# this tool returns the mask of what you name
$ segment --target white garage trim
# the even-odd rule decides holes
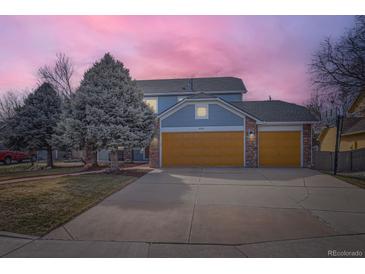
[[[236,131],[242,131],[244,130],[244,126],[207,126],[205,127],[165,127],[161,128],[160,132],[217,132]]]
[[[259,125],[258,127],[258,131],[301,131],[303,127],[302,125],[294,125],[290,126],[286,125],[266,125]]]
[[[285,125],[290,125],[307,124],[315,124],[319,122],[317,121],[300,121],[284,122],[262,122],[258,121],[257,124],[260,125],[278,125],[276,126]]]

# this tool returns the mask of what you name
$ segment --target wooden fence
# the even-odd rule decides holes
[[[338,159],[338,171],[343,172],[348,172],[365,171],[365,149],[360,149],[356,150],[343,152],[339,152]],[[333,170],[334,162],[334,152],[329,152],[313,151],[313,168],[320,170],[327,170],[325,171]]]

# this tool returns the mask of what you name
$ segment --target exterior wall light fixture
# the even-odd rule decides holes
[[[254,130],[250,130],[248,136],[249,134],[249,139],[252,140],[255,138],[255,131]]]

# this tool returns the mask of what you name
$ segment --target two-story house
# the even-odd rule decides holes
[[[246,88],[241,79],[233,77],[213,77],[205,78],[144,80],[137,81],[137,85],[143,90],[145,102],[158,114],[158,128],[149,148],[135,148],[131,153],[125,152],[124,159],[135,161],[148,161],[152,167],[210,166],[232,166],[253,167],[264,166],[287,167],[311,166],[311,126],[316,120],[305,107],[277,100],[261,101],[245,101]]]

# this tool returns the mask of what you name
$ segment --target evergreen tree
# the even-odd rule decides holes
[[[112,154],[112,168],[116,168],[117,162],[116,152],[118,148],[130,149],[134,147],[143,147],[149,145],[154,130],[155,122],[155,116],[151,109],[143,102],[143,93],[136,85],[135,81],[131,79],[129,72],[120,61],[115,60],[108,52],[102,59],[94,64],[84,75],[79,88],[71,99],[71,104],[67,114],[62,124],[64,134],[62,136],[63,142],[72,144],[77,147],[85,149],[85,160],[90,161],[89,155],[95,155],[91,158],[95,159],[96,150],[101,149],[109,149]]]
[[[26,149],[30,150],[47,149],[47,166],[53,167],[52,150],[52,137],[60,117],[61,109],[61,99],[57,93],[50,84],[44,83],[33,92],[28,95],[24,102],[24,105],[18,108],[13,116],[8,119],[6,127],[9,133],[6,138],[5,144],[13,149]]]

